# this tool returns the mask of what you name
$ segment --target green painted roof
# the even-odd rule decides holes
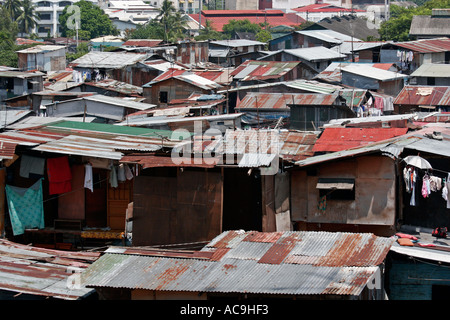
[[[174,131],[166,130],[153,129],[137,127],[125,126],[118,126],[110,124],[96,123],[92,123],[73,121],[62,121],[57,123],[53,123],[48,126],[54,127],[77,130],[97,131],[107,133],[114,133],[126,135],[130,135],[146,137],[164,137],[171,138]],[[182,138],[186,138],[192,134],[185,132]]]

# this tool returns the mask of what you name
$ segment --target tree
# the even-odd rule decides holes
[[[162,27],[163,31],[163,37],[164,41],[175,40],[178,38],[182,37],[184,30],[185,21],[182,17],[180,12],[177,12],[171,0],[164,0],[159,10],[159,14],[155,19],[159,22]]]
[[[164,0],[158,15],[152,20],[143,26],[139,26],[129,34],[129,38],[134,39],[162,39],[166,42],[173,42],[184,37],[186,21],[185,17],[180,12],[176,10],[171,1],[167,0]]]
[[[222,40],[225,38],[223,34],[222,33],[215,30],[215,29],[209,20],[207,20],[206,19],[204,28],[200,29],[199,34],[199,35],[195,37],[195,40],[199,41],[208,40]]]
[[[16,21],[17,21],[19,27],[19,31],[23,34],[25,33],[29,33],[32,29],[36,27],[37,23],[36,21],[40,20],[39,15],[35,10],[35,6],[31,0],[23,0],[21,4],[22,6],[22,10]]]
[[[80,9],[79,26],[78,34],[80,38],[88,40],[89,39],[109,35],[118,35],[119,33],[118,29],[114,26],[109,18],[101,8],[89,1],[81,0],[73,4]],[[61,35],[64,37],[75,35],[76,31],[71,25],[71,21],[74,19],[72,12],[67,9],[71,6],[66,6],[59,18],[59,22],[61,27]]]
[[[432,9],[435,8],[446,8],[450,7],[450,0],[432,0],[426,2],[422,5],[417,7],[411,7],[407,8],[395,5],[390,5],[390,19],[381,23],[380,29],[379,31],[381,40],[405,41],[412,40],[409,33],[413,16],[418,15],[431,15]]]
[[[6,0],[3,5],[6,10],[9,14],[13,22],[14,21],[15,21],[21,13],[22,12],[20,0]]]
[[[272,34],[267,30],[266,29],[262,29],[257,33],[255,37],[257,41],[263,42],[265,43],[269,42],[272,38]],[[266,50],[267,48],[267,43],[266,45]]]
[[[144,25],[140,25],[135,29],[131,31],[130,30],[129,37],[131,39],[163,39],[164,37],[164,30],[160,24],[157,21],[153,20]]]
[[[233,19],[223,26],[223,33],[228,37],[226,38],[231,38],[234,32],[248,32],[256,34],[260,31],[262,30],[262,29],[261,25],[255,23],[249,22],[251,21],[247,19],[241,20],[237,20]]]

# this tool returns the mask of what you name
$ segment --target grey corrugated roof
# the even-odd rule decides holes
[[[361,40],[356,38],[352,38],[351,36],[331,30],[325,29],[327,30],[306,30],[296,31],[297,33],[314,38],[330,43],[335,44],[340,44],[345,41],[363,41]]]
[[[448,64],[423,64],[411,74],[411,77],[436,77],[445,78],[449,77],[450,71],[450,65]]]
[[[114,69],[121,68],[126,66],[131,65],[144,60],[147,56],[147,54],[130,53],[118,52],[102,52],[92,51],[75,60],[70,63],[70,66],[74,67],[87,68],[99,68]]]
[[[318,46],[316,47],[303,48],[291,49],[284,49],[285,52],[297,57],[310,61],[319,61],[324,60],[341,59],[346,58],[346,55],[339,53],[334,50],[326,48],[327,47]]]
[[[101,287],[173,291],[272,294],[309,295],[321,295],[326,294],[358,296],[378,269],[378,265],[382,263],[394,240],[391,238],[377,237],[372,234],[332,233],[324,232],[273,232],[269,233],[249,231],[226,231],[215,238],[202,250],[204,258],[176,258],[168,257],[163,254],[145,252],[130,254],[124,254],[116,250],[109,250],[82,274],[82,283],[88,287]],[[215,254],[221,252],[226,254],[218,258]],[[211,258],[205,258],[209,252]],[[304,246],[303,241],[309,245]]]
[[[76,135],[69,135],[58,140],[50,141],[33,148],[33,150],[65,154],[74,155],[90,156],[95,157],[117,160],[121,159],[123,155],[119,150],[155,151],[160,149],[161,147],[155,144],[139,142],[140,141],[130,142],[123,140],[118,136],[111,139],[101,139],[88,137],[84,137]],[[137,137],[136,140],[140,140]]]
[[[410,35],[415,36],[450,36],[450,18],[446,17],[433,17],[429,15],[428,16],[424,15],[414,15],[412,18],[410,29],[409,31]]]

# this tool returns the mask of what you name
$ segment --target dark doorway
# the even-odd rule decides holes
[[[450,286],[442,285],[432,285],[432,300],[450,300]]]
[[[251,230],[262,231],[262,218],[261,177],[258,169],[252,169],[249,175],[249,168],[241,169],[224,169],[224,189],[223,212],[223,231],[242,229],[247,231]]]
[[[86,227],[107,227],[107,200],[106,196],[107,190],[107,182],[108,184],[107,173],[108,171],[103,169],[93,168],[93,192],[87,189],[85,193],[85,205],[86,207],[85,211]]]

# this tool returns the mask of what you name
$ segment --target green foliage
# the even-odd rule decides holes
[[[88,43],[84,42],[83,42],[78,45],[75,53],[67,53],[66,56],[67,62],[69,63],[74,60],[75,60],[88,53],[89,52],[89,48]]]
[[[73,5],[80,7],[80,24],[78,34],[80,39],[90,39],[108,35],[117,35],[120,33],[112,23],[108,16],[103,11],[101,8],[91,2],[84,0],[80,0]],[[70,29],[69,26],[73,13],[68,11],[69,5],[63,11],[59,18],[59,22],[61,27],[61,34],[63,37],[72,36],[76,33],[76,30]]]
[[[174,42],[180,39],[184,38],[184,36],[186,21],[180,12],[176,10],[171,1],[167,0],[164,0],[160,9],[158,16],[153,20],[143,26],[139,26],[129,34],[129,38],[134,39],[162,39],[167,42]]]
[[[206,20],[204,28],[199,31],[199,35],[195,37],[195,40],[199,41],[210,40],[223,40],[225,39],[225,35],[223,33],[216,31],[209,20]]]
[[[417,7],[411,7],[407,8],[399,6],[393,5],[390,6],[390,19],[382,23],[379,31],[381,40],[405,41],[414,40],[409,36],[409,32],[413,16],[418,15],[431,15],[432,8],[450,8],[450,0],[432,0],[424,3],[424,4]]]
[[[262,29],[261,25],[255,23],[249,22],[251,21],[247,19],[241,20],[235,20],[233,19],[223,26],[223,32],[229,39],[233,34],[235,32],[250,32],[256,34],[260,31],[262,30]]]
[[[36,21],[40,20],[38,13],[35,10],[35,6],[32,1],[33,0],[23,0],[21,3],[22,8],[20,14],[17,18],[16,20],[18,24],[19,28],[19,30],[22,34],[24,33],[28,33],[37,25]]]
[[[271,33],[267,30],[265,29],[261,29],[256,35],[256,40],[262,42],[266,43],[270,41],[272,38],[272,37]]]
[[[140,25],[129,33],[129,38],[132,39],[163,39],[164,35],[163,36],[164,31],[162,27],[158,22],[153,20],[148,23],[144,25]]]
[[[21,3],[20,0],[5,0],[3,6],[9,14],[12,20],[13,21],[14,21],[18,18],[22,11],[21,7]]]
[[[8,10],[5,6],[0,6],[0,65],[13,67],[17,67],[18,63],[18,57],[15,51],[22,49],[15,44],[15,39],[18,33],[18,24],[11,19],[10,14]]]

